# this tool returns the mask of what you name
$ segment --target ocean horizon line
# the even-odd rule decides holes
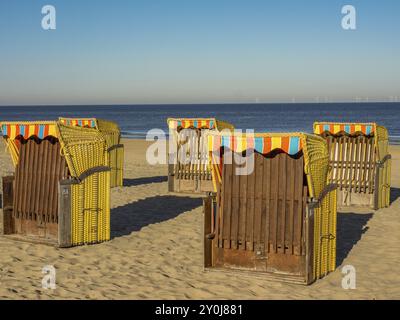
[[[0,108],[13,107],[69,107],[67,106],[76,107],[80,106],[85,107],[106,107],[115,106],[119,107],[130,106],[198,106],[203,105],[207,106],[218,105],[281,105],[303,105],[307,104],[314,105],[342,104],[353,104],[357,105],[370,104],[400,104],[400,101],[373,101],[322,101],[318,102],[314,101],[304,102],[260,102],[221,102],[187,103],[127,103],[120,104],[116,103],[104,104],[4,104],[0,104]]]

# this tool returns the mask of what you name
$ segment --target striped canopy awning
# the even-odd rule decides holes
[[[329,122],[320,123],[316,122],[318,123],[314,123],[314,134],[322,134],[325,132],[332,134],[346,133],[350,135],[357,133],[361,133],[365,135],[370,135],[375,133],[376,127],[376,123],[327,123]]]
[[[56,122],[20,122],[22,123],[14,122],[7,123],[1,123],[1,129],[3,136],[13,140],[20,136],[26,139],[35,136],[39,138],[39,139],[43,139],[49,136],[57,137],[56,126]]]
[[[212,171],[214,190],[217,191],[217,184],[222,182],[222,172],[224,161],[225,148],[237,153],[249,150],[253,150],[261,154],[266,155],[275,150],[280,150],[291,156],[297,155],[301,151],[304,156],[304,172],[307,176],[310,195],[312,198],[316,193],[317,195],[323,190],[322,186],[326,181],[329,159],[326,140],[321,137],[316,135],[299,132],[291,133],[243,133],[234,132],[230,134],[212,131],[207,133],[208,139],[209,161]]]
[[[190,128],[205,129],[215,129],[216,127],[216,119],[212,118],[197,118],[199,119],[191,118],[192,119],[186,118],[188,119],[168,119],[168,125],[170,129],[174,129],[174,130],[178,128],[186,129]]]
[[[274,150],[279,149],[290,155],[294,155],[303,149],[303,145],[301,135],[292,134],[288,135],[270,134],[259,134],[227,135],[221,135],[213,134],[208,136],[209,151],[219,151],[221,147],[225,147],[235,152],[242,152],[246,150],[251,149],[263,154],[267,154]]]
[[[96,120],[95,118],[59,118],[60,122],[65,125],[74,126],[84,127],[95,128],[97,127]]]

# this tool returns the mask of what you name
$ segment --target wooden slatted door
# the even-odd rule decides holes
[[[232,161],[232,165],[224,163],[222,175],[222,185],[219,191],[214,243],[215,248],[214,264],[218,266],[263,271],[280,272],[295,275],[305,275],[306,271],[305,261],[306,247],[305,225],[304,221],[307,202],[307,189],[304,176],[304,159],[301,152],[297,157],[292,157],[284,153],[279,153],[266,157],[254,152],[254,169],[249,175],[238,175],[236,171],[240,166]]]
[[[358,136],[328,136],[327,138],[330,155],[330,162],[332,167],[331,178],[332,183],[338,184],[340,190],[344,189],[350,192],[369,194],[373,194],[375,187],[375,170],[376,158],[374,137]]]
[[[60,145],[57,139],[49,139],[41,140],[29,139],[21,142],[19,163],[16,165],[14,188],[14,202],[13,215],[15,223],[15,232],[19,234],[37,236],[57,240],[58,233],[57,229],[58,217],[58,184],[60,180],[67,178],[68,170],[64,159],[60,154]]]
[[[187,129],[179,132],[177,136],[178,143],[176,148],[177,152],[177,160],[174,169],[174,188],[169,191],[186,192],[209,192],[213,191],[212,179],[208,164],[208,156],[207,135],[205,134],[206,130],[191,129]]]

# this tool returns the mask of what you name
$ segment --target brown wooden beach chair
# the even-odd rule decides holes
[[[340,191],[338,194],[338,202],[339,206],[360,205],[369,206],[376,210],[390,205],[391,156],[388,152],[388,133],[386,128],[375,123],[338,123],[318,122],[314,124],[314,133],[319,135],[326,139],[328,143],[331,171],[329,177],[329,181],[338,185]]]
[[[172,118],[167,119],[171,138],[171,142],[168,163],[168,190],[171,192],[194,193],[204,193],[213,191],[213,187],[211,173],[209,166],[207,143],[207,133],[214,131],[220,132],[224,130],[230,131],[234,129],[233,125],[213,118],[182,118],[178,119]]]
[[[328,165],[328,151],[326,142],[318,136],[300,133],[279,134],[231,135],[209,134],[210,160],[212,164],[212,172],[216,193],[204,199],[204,265],[206,270],[245,271],[251,274],[278,280],[297,283],[309,284],[334,270],[336,265],[336,185],[327,185]],[[254,169],[247,174],[238,175],[237,169],[241,167],[233,157],[246,151],[254,154]]]
[[[103,136],[95,130],[68,126],[55,122],[4,122],[0,124],[4,140],[12,158],[16,173],[12,176],[3,177],[3,211],[3,232],[5,236],[16,239],[51,244],[61,247],[65,247],[102,242],[110,239],[110,169],[108,165],[106,142]]]

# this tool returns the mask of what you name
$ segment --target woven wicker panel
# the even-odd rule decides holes
[[[72,245],[91,244],[110,240],[110,172],[102,172],[93,174],[80,183],[72,186]]]
[[[314,209],[314,239],[313,262],[314,279],[318,279],[321,278],[330,272],[335,270],[336,266],[336,247],[337,243],[336,238],[337,228],[337,191],[335,190],[329,193],[322,202],[320,206]]]
[[[121,145],[121,135],[119,126],[114,122],[107,120],[97,119],[97,123],[99,131],[103,134],[107,144],[109,151],[109,165],[111,169],[111,187],[122,186],[123,184],[123,178],[124,156],[124,149]]]
[[[66,126],[59,123],[58,127],[59,137],[62,148],[62,153],[65,157],[71,172],[71,176],[79,182],[73,185],[72,192],[72,244],[74,245],[94,243],[109,240],[110,238],[110,172],[95,172],[91,174],[83,179],[78,178],[84,173],[93,168],[108,166],[108,155],[106,142],[103,136],[99,131],[85,128]]]
[[[91,118],[59,118],[60,122],[65,125],[71,126],[84,127],[91,128],[100,132],[103,136],[106,142],[109,153],[109,165],[111,169],[111,187],[123,186],[123,177],[124,155],[124,149],[121,143],[121,135],[119,126],[115,122],[107,120]]]

